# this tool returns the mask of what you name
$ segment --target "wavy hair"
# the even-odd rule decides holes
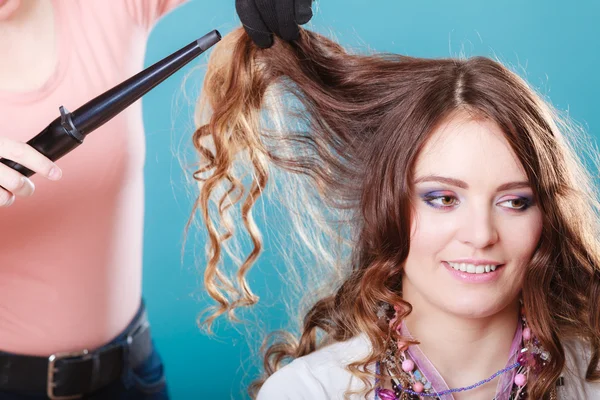
[[[527,388],[532,399],[547,399],[566,362],[561,340],[575,336],[591,346],[592,355],[585,379],[597,381],[600,340],[600,251],[596,192],[584,162],[577,155],[578,146],[586,144],[573,124],[568,123],[519,76],[496,61],[481,56],[464,59],[425,59],[392,54],[352,54],[328,38],[304,29],[296,42],[276,41],[270,49],[258,49],[241,28],[227,35],[212,51],[199,104],[197,127],[192,139],[201,161],[193,176],[201,189],[194,210],[199,211],[209,236],[204,282],[209,295],[217,302],[203,321],[208,327],[223,313],[235,318],[235,309],[258,302],[245,277],[262,250],[263,242],[252,212],[262,194],[275,192],[289,210],[296,235],[311,260],[304,260],[293,276],[304,280],[301,286],[313,289],[305,299],[306,307],[299,337],[285,332],[272,337],[264,356],[264,376],[249,387],[253,397],[266,378],[291,359],[307,355],[329,341],[343,341],[361,333],[367,334],[373,349],[367,357],[350,365],[349,370],[366,384],[365,391],[373,390],[367,365],[384,357],[388,339],[398,339],[396,330],[378,322],[377,309],[383,303],[399,305],[403,311],[396,321],[396,327],[412,308],[402,297],[402,266],[408,255],[413,186],[411,180],[416,157],[436,127],[459,110],[497,123],[525,170],[543,214],[543,230],[539,244],[527,268],[522,290],[523,302],[530,326],[551,356],[551,362]],[[245,232],[251,240],[251,248],[228,265],[222,261],[237,237]],[[236,232],[235,225],[243,225],[244,232]],[[240,220],[233,221],[236,209]]]

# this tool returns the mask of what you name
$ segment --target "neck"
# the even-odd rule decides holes
[[[420,342],[419,347],[436,368],[450,388],[465,387],[487,378],[505,367],[510,356],[510,350],[518,324],[519,306],[517,301],[492,316],[481,318],[468,318],[450,314],[417,298],[404,298],[413,305],[413,312],[404,320],[411,335]],[[493,398],[498,378],[486,384],[461,396],[454,395],[455,399],[476,395],[476,398]]]
[[[27,1],[23,2],[20,0],[0,0],[0,26],[11,25],[19,22],[27,11],[26,9],[32,7],[31,1]]]
[[[0,90],[21,91],[32,90],[37,88],[45,82],[55,68],[57,60],[55,37],[54,10],[50,0],[6,0],[5,4],[0,4],[0,61]],[[22,3],[6,18],[1,18],[8,14],[9,7],[14,7],[13,1]]]
[[[20,41],[20,37],[26,37],[35,36],[39,31],[36,27],[43,21],[47,20],[47,14],[49,13],[51,5],[49,0],[0,0],[0,33],[3,39],[0,44],[2,50],[12,48],[7,46],[6,42],[13,41]]]

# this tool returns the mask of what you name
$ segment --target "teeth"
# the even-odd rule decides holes
[[[493,271],[498,267],[495,265],[476,265],[464,263],[457,263],[447,262],[453,269],[473,274],[481,274]]]

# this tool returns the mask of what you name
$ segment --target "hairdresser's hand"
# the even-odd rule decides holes
[[[61,178],[63,172],[52,161],[27,144],[4,137],[0,137],[0,157],[9,159],[20,164],[37,173],[42,175],[51,180],[57,180]],[[24,197],[31,196],[35,189],[33,182],[22,174],[5,165],[0,162],[0,207],[10,206],[15,200],[16,196]]]
[[[269,48],[273,43],[273,34],[278,36],[287,41],[291,41],[299,38],[299,26],[308,22],[312,17],[312,0],[236,0],[236,9],[240,19],[247,33],[258,46],[262,48]]]

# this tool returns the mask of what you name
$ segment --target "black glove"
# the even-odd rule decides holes
[[[247,33],[258,46],[262,48],[269,48],[273,43],[273,34],[278,36],[287,41],[291,41],[297,39],[299,35],[299,26],[308,22],[312,17],[312,0],[236,0],[236,10],[243,25]]]

